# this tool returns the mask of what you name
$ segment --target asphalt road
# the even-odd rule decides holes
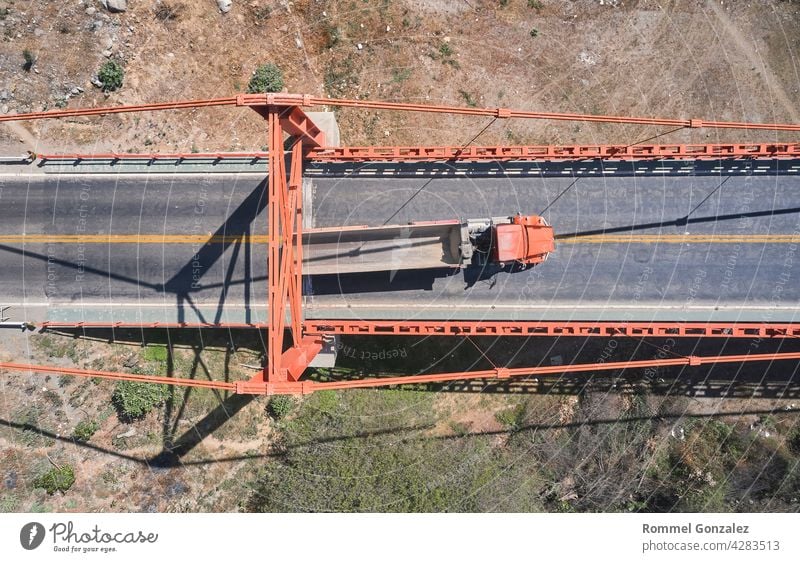
[[[698,174],[679,172],[664,174],[608,173],[497,177],[496,173],[449,177],[382,176],[312,177],[309,198],[314,226],[402,224],[409,221],[541,213],[555,227],[557,248],[548,261],[528,271],[512,273],[471,268],[453,274],[450,270],[398,271],[306,278],[306,315],[319,318],[514,319],[800,321],[797,244],[800,240],[800,178],[794,175],[744,172],[725,175],[725,169]],[[14,320],[31,319],[117,321],[262,321],[266,315],[266,245],[244,241],[247,235],[267,233],[263,178],[250,174],[169,175],[42,175],[15,178],[0,175],[0,305],[10,305]]]
[[[63,176],[39,175],[26,179],[2,178],[0,197],[0,301],[28,314],[41,315],[44,303],[46,317],[51,320],[142,321],[263,321],[266,297],[266,247],[241,242],[240,237],[249,234],[266,234],[264,180],[253,175]],[[87,235],[157,235],[153,243],[95,243],[84,240]],[[165,234],[179,234],[189,240],[183,243],[163,243],[157,239]],[[212,234],[222,235],[226,242],[208,245],[202,241]]]

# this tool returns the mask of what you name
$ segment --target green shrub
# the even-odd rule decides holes
[[[271,16],[272,10],[269,6],[265,6],[251,5],[251,14],[254,21],[260,23],[266,20]]]
[[[164,2],[162,1],[157,4],[154,10],[154,15],[156,19],[163,22],[175,21],[181,18],[184,7],[182,4],[175,4],[168,2]]]
[[[527,412],[524,404],[520,404],[511,408],[497,412],[495,415],[496,420],[508,430],[515,431],[522,427],[525,421]]]
[[[786,438],[787,445],[792,453],[796,455],[800,455],[800,427],[795,426]]]
[[[169,386],[161,384],[126,381],[119,381],[116,386],[112,397],[112,401],[122,419],[128,421],[141,418],[157,406],[161,405],[169,399],[170,395]]]
[[[460,69],[460,65],[455,58],[456,53],[453,47],[448,42],[442,42],[438,47],[437,52],[427,53],[433,60],[441,59],[442,64],[447,64],[456,69]]]
[[[96,431],[99,429],[99,423],[94,420],[83,420],[77,424],[73,430],[72,437],[77,441],[88,442]]]
[[[19,501],[16,495],[12,493],[0,495],[0,513],[13,513],[18,511]]]
[[[291,396],[285,395],[275,395],[270,400],[267,406],[267,411],[270,416],[277,420],[282,419],[290,413],[294,407],[294,400]]]
[[[283,74],[279,67],[272,63],[268,63],[258,67],[249,82],[248,87],[248,93],[256,93],[279,92],[284,88],[284,81]]]
[[[98,72],[98,79],[102,84],[102,90],[105,92],[117,90],[122,87],[124,75],[124,71],[122,67],[117,61],[110,60],[103,64],[103,65]]]
[[[459,90],[459,93],[464,100],[468,107],[476,107],[477,103],[473,97],[470,93],[464,90]]]
[[[35,63],[36,59],[35,55],[28,49],[23,49],[23,56],[24,60],[23,69],[26,71],[30,71]]]
[[[332,25],[326,22],[323,24],[322,35],[324,39],[324,48],[331,49],[339,43],[341,39],[341,33],[338,27]]]
[[[534,9],[538,11],[539,10],[540,10],[544,7],[542,2],[539,0],[528,0],[527,4],[528,8]]]
[[[74,469],[69,464],[58,468],[55,467],[37,477],[34,481],[34,487],[39,488],[43,488],[51,495],[58,491],[64,492],[70,489],[75,481]]]

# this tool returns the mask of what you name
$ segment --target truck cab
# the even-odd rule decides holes
[[[508,217],[497,217],[467,221],[467,227],[470,242],[478,259],[471,262],[475,265],[495,265],[503,268],[508,267],[525,269],[545,261],[551,252],[555,249],[553,229],[543,218],[537,215],[519,215]]]
[[[494,224],[494,242],[491,256],[493,261],[499,264],[517,262],[521,265],[530,266],[543,262],[555,248],[553,230],[542,217],[534,215],[528,216],[516,215],[507,223]]]

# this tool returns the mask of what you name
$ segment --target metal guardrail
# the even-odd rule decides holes
[[[99,155],[90,157],[79,155],[40,155],[36,166],[46,173],[193,173],[221,173],[259,172],[266,174],[267,168],[267,156],[261,153],[243,154],[221,154],[195,155],[166,154],[162,155]]]
[[[11,322],[9,317],[5,316],[7,310],[12,307],[8,306],[0,307],[0,329],[7,328],[18,329],[24,331],[27,329],[33,330],[37,327],[34,323],[26,322]]]
[[[0,322],[0,329],[9,328],[13,329],[17,329],[23,331],[30,329],[30,330],[34,330],[36,325],[23,322]]]
[[[0,165],[5,164],[13,165],[28,164],[32,164],[36,159],[36,154],[29,152],[27,154],[21,155],[0,155]]]

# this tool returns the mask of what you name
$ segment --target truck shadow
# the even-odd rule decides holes
[[[394,292],[419,290],[432,291],[437,280],[442,279],[458,279],[460,272],[464,290],[468,290],[479,283],[487,283],[491,289],[497,283],[497,276],[525,271],[526,269],[513,264],[502,266],[495,264],[474,265],[470,264],[462,268],[440,268],[352,273],[308,276],[306,284],[306,294],[323,295],[340,295],[364,293]]]
[[[306,286],[312,295],[339,295],[361,293],[406,291],[420,290],[431,291],[437,279],[454,277],[460,272],[458,268],[443,267],[431,269],[382,271],[339,274],[332,274],[308,276]]]

